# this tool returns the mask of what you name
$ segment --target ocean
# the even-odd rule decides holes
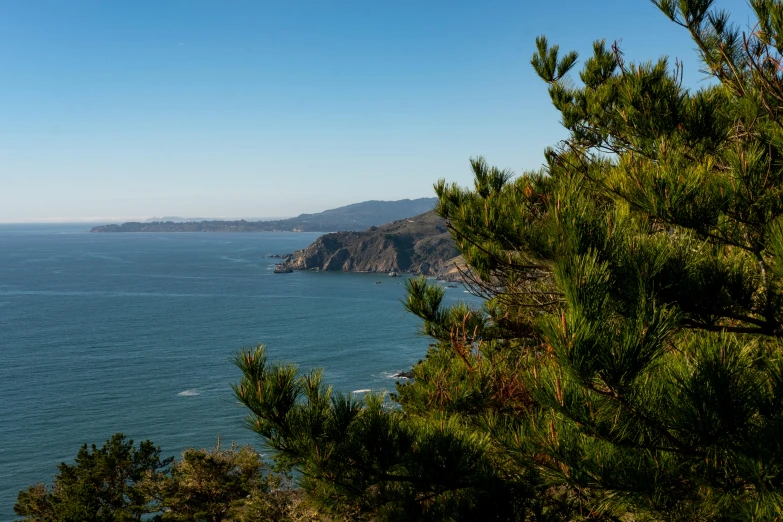
[[[38,482],[50,483],[60,462],[71,462],[83,443],[101,444],[113,434],[120,431],[137,442],[148,438],[161,447],[164,456],[177,456],[187,447],[214,447],[216,439],[259,445],[259,438],[242,424],[246,412],[233,397],[230,385],[240,378],[230,358],[243,347],[266,344],[271,360],[297,362],[303,371],[320,366],[335,390],[347,393],[365,389],[394,391],[394,372],[408,369],[424,356],[430,339],[418,335],[419,320],[404,311],[400,301],[405,295],[402,279],[384,275],[304,272],[273,274],[272,269],[277,260],[265,256],[288,253],[312,243],[319,233],[187,233],[91,234],[87,224],[57,225],[0,225],[0,520],[14,520],[13,507],[18,491]],[[447,288],[446,301],[477,300],[459,288]]]

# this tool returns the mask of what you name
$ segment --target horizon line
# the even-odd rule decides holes
[[[6,218],[0,218],[0,224],[94,224],[103,223],[107,224],[131,222],[140,222],[170,218],[174,218],[185,221],[189,220],[198,221],[212,220],[225,221],[237,221],[241,220],[252,221],[272,221],[276,220],[289,219],[291,216],[285,217],[280,216],[268,217],[238,217],[224,216],[200,217],[158,216],[148,216],[142,217],[138,216],[120,217],[113,216],[103,217],[64,217],[42,218],[18,218],[14,219]]]

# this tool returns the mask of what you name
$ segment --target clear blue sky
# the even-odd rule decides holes
[[[586,56],[594,39],[620,40],[629,60],[649,60],[665,54],[685,60],[685,84],[696,88],[703,79],[687,33],[668,21],[648,0],[386,1],[139,0],[127,1],[72,0],[0,0],[0,221],[123,219],[167,215],[192,216],[288,216],[370,199],[396,199],[432,196],[432,183],[441,177],[464,184],[471,182],[467,159],[478,154],[517,172],[542,165],[542,149],[565,136],[544,86],[528,66],[536,35],[546,34],[551,41]],[[731,10],[740,24],[747,25],[749,10],[743,0],[718,0],[718,6]]]

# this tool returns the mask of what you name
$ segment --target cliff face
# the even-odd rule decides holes
[[[306,249],[295,252],[292,258],[281,264],[281,269],[290,268],[296,270],[316,269],[334,271],[375,272],[406,272],[427,275],[438,275],[451,269],[458,252],[442,218],[431,211],[423,214],[359,232],[344,232],[332,233],[322,236]]]

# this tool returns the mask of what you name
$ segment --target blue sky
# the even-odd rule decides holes
[[[685,61],[685,85],[696,87],[704,80],[687,34],[664,17],[648,0],[472,1],[386,1],[138,0],[121,2],[92,0],[0,0],[0,221],[118,220],[156,216],[289,216],[371,199],[396,199],[432,196],[432,185],[439,177],[469,185],[468,158],[483,154],[491,163],[518,171],[540,167],[543,149],[565,136],[543,84],[528,65],[537,34],[586,57],[594,39],[620,40],[628,58],[639,61],[669,55]],[[743,0],[718,0],[717,6],[730,10],[739,24],[747,25],[749,9]]]

